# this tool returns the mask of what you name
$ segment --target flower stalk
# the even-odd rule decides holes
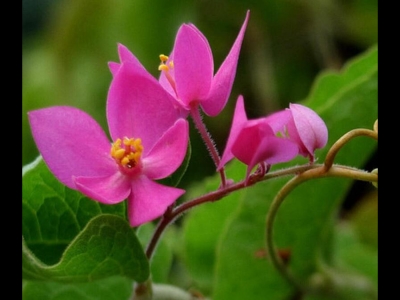
[[[194,123],[200,134],[205,144],[216,167],[218,167],[220,163],[220,157],[217,149],[214,142],[211,138],[210,134],[208,132],[200,114],[199,106],[198,105],[194,105],[191,109],[190,114]],[[221,168],[218,172],[220,173],[221,181],[221,188],[225,187],[226,183],[226,177],[224,168]]]

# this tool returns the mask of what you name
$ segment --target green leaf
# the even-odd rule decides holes
[[[126,210],[124,202],[116,205],[104,205],[83,196],[80,192],[67,188],[57,180],[44,163],[40,156],[34,162],[23,168],[23,200],[22,204],[23,212],[23,277],[27,279],[36,279],[66,281],[88,281],[115,275],[122,275],[138,281],[147,279],[149,272],[148,262],[134,232],[126,220]]]
[[[216,262],[213,299],[265,299],[266,295],[270,299],[286,299],[293,296],[293,290],[289,285],[272,266],[265,250],[265,220],[268,209],[275,196],[288,179],[281,178],[276,180],[259,183],[247,190],[246,197],[242,198],[234,216],[227,222],[224,233],[221,237],[216,258]],[[306,281],[317,269],[317,261],[322,260],[329,265],[333,263],[334,252],[332,235],[338,210],[351,184],[351,180],[340,178],[325,178],[307,182],[299,186],[286,198],[279,211],[274,224],[274,240],[277,248],[289,253],[289,266],[296,278],[301,281]],[[315,155],[322,161],[331,145],[341,136],[350,130],[357,128],[366,128],[371,129],[377,117],[377,48],[373,47],[367,52],[345,65],[341,72],[326,72],[317,79],[312,92],[303,104],[315,110],[326,123],[329,131],[329,144]],[[366,138],[359,138],[351,141],[338,153],[335,163],[344,164],[362,168],[375,150],[377,146],[376,141]],[[299,163],[306,163],[305,159],[299,158],[288,164],[276,165],[273,169],[285,167]]]
[[[267,256],[265,248],[265,218],[266,212],[274,193],[277,189],[285,180],[279,179],[265,183],[260,183],[255,186],[242,191],[242,196],[239,204],[226,224],[223,232],[219,240],[216,256],[215,276],[213,283],[214,288],[212,299],[265,299],[266,296],[271,299],[282,299],[291,297],[291,289],[267,260]]]
[[[114,276],[105,279],[97,280],[93,282],[79,283],[63,283],[47,281],[23,281],[22,298],[24,300],[72,300],[70,299],[79,300],[114,300],[129,299],[129,298],[133,292],[133,282],[129,278],[118,276]]]
[[[378,264],[377,247],[372,247],[362,242],[362,238],[357,233],[356,228],[347,222],[337,226],[337,237],[334,245],[336,252],[336,264],[342,268],[346,268],[364,275],[374,283],[374,288],[377,288],[378,276]]]
[[[72,242],[63,254],[61,260],[57,264],[50,266],[46,265],[36,258],[33,253],[29,250],[23,239],[23,278],[27,279],[50,280],[64,282],[82,282],[91,281],[117,275],[125,276],[139,282],[145,281],[149,276],[149,267],[148,262],[141,245],[135,234],[134,229],[130,227],[127,221],[118,216],[105,214],[98,216],[91,220]]]
[[[371,300],[377,299],[378,282],[378,263],[377,248],[369,247],[362,243],[357,235],[355,230],[349,221],[342,221],[335,227],[335,239],[333,245],[335,254],[333,267],[322,262],[319,266],[319,272],[313,275],[311,282],[317,282],[317,288],[314,293],[307,295],[303,300],[332,300],[336,299],[347,300],[356,300],[360,299]],[[325,280],[324,284],[320,283]]]
[[[197,207],[189,212],[183,220],[183,259],[192,279],[192,286],[194,285],[204,293],[208,293],[212,290],[212,286],[215,258],[215,245],[217,245],[219,237],[222,233],[224,229],[224,225],[231,216],[233,211],[235,211],[241,197],[243,197],[243,191],[239,191],[231,194],[224,198],[223,200],[205,204]],[[195,186],[191,188],[185,196],[186,201],[193,199],[200,195],[216,190],[220,184],[220,176],[215,176],[207,178],[201,183],[197,182]],[[238,161],[229,165],[226,171],[229,175],[229,179],[236,181],[240,180],[246,173],[246,166]]]
[[[40,156],[34,162],[28,165],[23,168],[22,197],[22,233],[26,243],[32,252],[46,264],[53,264],[59,261],[61,255],[68,245],[93,217],[103,213],[114,214],[119,216],[125,218],[126,214],[125,201],[115,205],[105,205],[87,198],[79,192],[68,188],[58,181],[50,171]]]

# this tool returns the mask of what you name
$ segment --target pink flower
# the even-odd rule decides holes
[[[289,109],[282,110],[265,117],[252,120],[248,120],[245,112],[243,96],[239,96],[237,102],[230,132],[225,149],[219,164],[218,171],[229,161],[235,157],[247,165],[248,164],[247,179],[252,169],[258,164],[263,163],[270,165],[289,161],[299,154],[309,158],[313,163],[315,150],[326,146],[328,135],[327,128],[323,120],[311,109],[299,104],[290,104]]]
[[[112,144],[100,126],[92,117],[77,108],[62,106],[39,109],[28,113],[33,137],[42,156],[49,168],[60,181],[71,189],[79,190],[88,197],[105,204],[114,204],[128,199],[128,215],[131,226],[137,226],[161,216],[169,205],[184,193],[184,190],[159,184],[154,181],[171,175],[181,164],[186,153],[188,142],[188,122],[179,117],[171,102],[171,96],[163,89],[154,78],[142,74],[131,61],[120,66],[110,86],[107,103],[107,118]]]
[[[159,68],[161,72],[159,80],[160,84],[174,97],[178,110],[180,110],[182,116],[186,117],[193,106],[200,104],[207,115],[211,116],[215,116],[219,114],[225,106],[230,94],[235,76],[241,45],[247,25],[250,14],[248,10],[245,20],[239,33],[230,51],[224,61],[214,76],[214,65],[212,53],[210,46],[205,36],[192,24],[183,24],[179,29],[177,33],[173,50],[169,56],[159,55],[162,62]],[[113,75],[117,73],[121,64],[128,61],[132,62],[136,67],[143,70],[145,69],[134,55],[124,46],[119,44],[118,49],[119,53],[120,63],[110,62],[109,67]]]
[[[326,125],[319,115],[311,109],[305,106],[298,104],[293,104],[291,103],[288,110],[290,110],[292,117],[287,125],[288,136],[299,145],[299,154],[306,157],[309,157],[311,163],[314,161],[315,157],[314,153],[316,149],[323,148],[327,144],[328,138],[328,131]]]
[[[243,96],[239,96],[237,102],[232,123],[231,129],[224,152],[221,159],[218,169],[219,170],[229,161],[235,157],[248,166],[246,177],[247,179],[252,169],[258,164],[263,163],[270,165],[291,160],[298,154],[298,145],[286,137],[278,137],[277,134],[291,118],[290,111],[281,111],[266,117],[252,120],[248,120],[245,112]]]
[[[204,112],[210,116],[215,116],[219,114],[225,106],[230,94],[235,76],[241,45],[247,25],[250,13],[248,10],[246,17],[239,33],[229,53],[214,76],[214,65],[212,53],[210,46],[205,36],[192,24],[183,24],[178,30],[172,52],[168,57],[164,56],[160,57],[163,63],[160,65],[161,73],[159,80],[161,85],[174,96],[183,109],[189,111],[193,105],[200,104]]]

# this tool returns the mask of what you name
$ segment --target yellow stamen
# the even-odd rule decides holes
[[[158,68],[159,71],[163,71],[166,72],[170,70],[170,68],[173,68],[174,66],[173,61],[170,61],[167,65],[166,62],[168,61],[169,57],[163,54],[160,54],[159,57],[161,62]]]
[[[125,149],[117,149],[119,150],[115,150],[112,155],[114,158],[121,159],[125,156],[125,151],[126,153]]]
[[[123,166],[126,166],[129,162],[130,161],[128,157],[124,157],[120,162]]]
[[[158,68],[159,71],[165,71],[165,72],[169,71],[169,67],[168,66],[164,64],[160,64]]]
[[[166,62],[168,60],[168,56],[164,55],[165,54],[160,54],[159,57],[161,61],[162,62]]]
[[[158,70],[164,72],[164,74],[166,77],[166,78],[177,95],[177,93],[174,79],[169,72],[170,70],[174,68],[174,63],[171,59],[167,64],[169,57],[163,54],[162,53],[159,57],[161,61],[160,65],[158,66]]]
[[[110,152],[111,155],[118,164],[129,169],[131,169],[139,164],[143,150],[143,147],[141,143],[141,139],[128,138],[126,137],[122,140],[118,139],[112,144]]]

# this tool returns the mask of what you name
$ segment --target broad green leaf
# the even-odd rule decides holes
[[[120,276],[111,277],[91,282],[81,283],[63,283],[48,281],[26,281],[23,283],[22,296],[22,300],[72,300],[70,299],[79,300],[125,300],[129,298],[133,291],[133,283],[131,279]]]
[[[270,299],[282,299],[291,297],[291,292],[290,288],[268,261],[265,246],[265,215],[269,204],[272,198],[267,198],[271,190],[277,189],[285,180],[278,179],[267,183],[259,183],[255,186],[244,190],[239,205],[226,224],[223,233],[220,237],[216,253],[216,258],[215,275],[213,283],[213,299],[265,299],[266,297]]]
[[[293,291],[289,285],[272,266],[265,250],[265,220],[269,205],[288,178],[283,178],[276,180],[262,182],[248,189],[246,196],[242,198],[234,216],[226,227],[218,248],[213,297],[214,300],[229,299],[286,299],[293,296]],[[317,269],[317,261],[322,260],[328,264],[334,264],[333,233],[338,209],[353,181],[342,178],[325,178],[307,182],[299,186],[286,198],[279,211],[274,224],[274,239],[276,247],[289,253],[289,266],[295,277],[301,282],[305,282]],[[377,117],[377,47],[373,48],[345,65],[340,73],[326,72],[316,79],[313,91],[303,104],[315,110],[326,123],[329,131],[329,139],[327,147],[318,151],[316,155],[321,163],[329,148],[337,139],[348,131],[357,128],[366,128],[371,129]],[[375,150],[377,145],[376,141],[366,138],[359,137],[345,146],[334,162],[362,168]],[[274,166],[274,169],[307,162],[300,158],[289,164]]]
[[[347,269],[354,273],[365,275],[365,278],[372,282],[372,288],[377,290],[378,274],[378,249],[365,244],[361,240],[360,236],[358,236],[355,228],[351,224],[343,223],[336,227],[337,238],[334,246],[337,254],[335,258],[337,262],[337,265],[343,269]]]
[[[211,292],[215,258],[215,247],[227,221],[235,210],[240,198],[243,197],[243,192],[235,192],[222,199],[223,200],[205,204],[192,209],[185,217],[183,221],[183,259],[193,281],[192,286],[194,285],[204,293]],[[196,182],[196,185],[189,189],[188,193],[185,197],[186,201],[194,199],[198,196],[216,190],[220,184],[220,175],[207,178],[202,182]],[[243,178],[247,168],[241,163],[236,161],[228,167],[226,171],[230,179],[236,182]]]
[[[359,237],[361,242],[374,248],[378,247],[378,189],[373,189],[372,191],[366,194],[348,214],[347,217],[351,223],[354,227],[354,229]]]
[[[23,228],[23,278],[68,281],[88,281],[114,275],[122,275],[138,280],[145,280],[148,275],[148,262],[144,255],[142,248],[135,235],[134,229],[129,226],[125,216],[125,203],[114,205],[104,205],[85,197],[80,193],[64,186],[56,179],[46,166],[40,156],[33,163],[23,168]],[[128,270],[120,266],[125,266]]]
[[[47,264],[53,264],[59,261],[62,253],[79,232],[84,228],[90,219],[97,215],[104,213],[114,214],[125,218],[125,202],[114,205],[103,205],[86,197],[79,192],[69,189],[59,182],[49,170],[40,156],[35,161],[23,168],[22,195],[22,233],[27,245],[37,257]]]
[[[117,275],[125,276],[139,282],[145,281],[149,275],[149,267],[148,262],[141,245],[135,234],[134,230],[127,221],[118,216],[109,214],[104,214],[93,218],[71,243],[65,251],[61,259],[57,264],[49,266],[43,263],[38,259],[34,255],[27,247],[23,239],[23,279],[50,280],[64,282],[84,282],[91,281]]]
[[[332,300],[336,299],[351,300],[365,299],[366,300],[373,300],[377,299],[378,261],[377,252],[377,248],[367,246],[360,241],[360,237],[357,236],[355,228],[347,221],[342,221],[336,228],[336,238],[333,245],[335,252],[335,262],[334,267],[322,263],[319,267],[319,273],[315,274],[314,279],[318,281],[326,279],[332,282],[327,282],[325,290],[323,289],[308,295],[303,300]]]

